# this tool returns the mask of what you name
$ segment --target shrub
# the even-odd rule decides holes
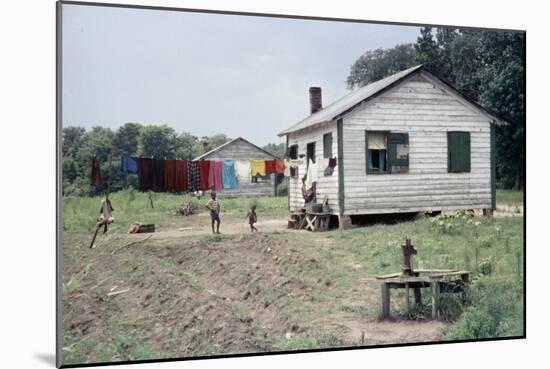
[[[466,308],[460,319],[449,328],[445,334],[445,338],[450,339],[476,339],[511,336],[519,336],[523,335],[523,293],[521,285],[509,280],[494,280],[488,277],[481,277],[471,283],[469,294],[469,298],[471,305]]]

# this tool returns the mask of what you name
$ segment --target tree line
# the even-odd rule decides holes
[[[192,159],[230,140],[226,135],[221,133],[210,136],[197,137],[187,132],[178,133],[172,128],[166,125],[145,125],[130,122],[123,125],[115,130],[97,125],[89,130],[79,126],[67,126],[62,129],[63,179],[63,193],[67,196],[91,196],[101,194],[107,189],[107,183],[109,168],[109,157],[112,156],[112,192],[127,187],[137,188],[137,177],[119,172],[120,155],[177,159]],[[90,185],[90,179],[91,159],[93,154],[97,156],[103,177],[103,186],[96,188]],[[264,146],[265,150],[276,156],[282,157],[285,149],[284,144],[272,144]]]
[[[397,45],[393,48],[370,50],[361,55],[354,63],[347,78],[348,88],[360,87],[415,65],[423,64],[428,71],[453,85],[459,90],[493,112],[510,124],[496,128],[496,147],[497,187],[522,190],[525,177],[525,92],[524,88],[525,68],[525,34],[519,32],[487,31],[464,29],[422,27],[415,43]]]

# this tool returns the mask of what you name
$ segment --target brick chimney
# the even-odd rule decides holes
[[[322,95],[321,88],[319,87],[310,87],[309,90],[310,106],[310,110],[311,114],[312,114],[322,109]]]

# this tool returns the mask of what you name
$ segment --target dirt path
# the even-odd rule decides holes
[[[209,215],[204,213],[194,216],[201,220],[197,221],[197,225],[186,227],[182,227],[165,229],[161,229],[157,232],[155,232],[154,237],[158,239],[167,238],[176,238],[188,236],[207,235],[212,234]],[[220,228],[220,233],[223,235],[250,234],[250,227],[246,220],[238,221],[231,219],[227,220],[227,221],[222,218],[222,222]],[[275,231],[286,231],[287,220],[283,219],[267,219],[259,222],[255,225],[258,230],[258,233],[271,233]]]

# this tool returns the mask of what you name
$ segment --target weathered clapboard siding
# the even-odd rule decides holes
[[[276,158],[242,138],[236,138],[230,142],[200,157],[200,159],[207,160],[271,160]],[[274,175],[270,175],[269,180],[264,182],[252,183],[253,182],[244,183],[240,181],[238,189],[223,189],[219,196],[223,198],[237,197],[274,196],[275,192],[275,182]]]
[[[289,146],[298,144],[298,154],[306,155],[306,148],[308,143],[315,142],[315,156],[317,160],[323,159],[323,134],[332,133],[332,153],[334,157],[337,155],[337,133],[335,124],[329,124],[303,132],[297,135],[293,134],[289,135]],[[319,202],[323,200],[324,196],[327,195],[329,205],[333,214],[337,214],[339,210],[338,203],[338,174],[336,168],[332,176],[324,176],[324,168],[319,167],[319,180],[316,185],[317,191],[317,198]],[[304,206],[304,201],[302,195],[302,179],[307,170],[307,164],[304,157],[304,163],[299,168],[298,177],[291,177],[289,180],[289,205],[291,211],[296,210]]]
[[[344,116],[345,215],[445,210],[465,208],[491,208],[491,193],[490,172],[491,168],[490,141],[490,123],[486,116],[469,107],[435,83],[420,74],[402,83],[361,106]],[[366,174],[365,143],[364,130],[401,132],[409,134],[409,172],[400,174]],[[471,147],[471,173],[447,173],[447,131],[470,131]]]

